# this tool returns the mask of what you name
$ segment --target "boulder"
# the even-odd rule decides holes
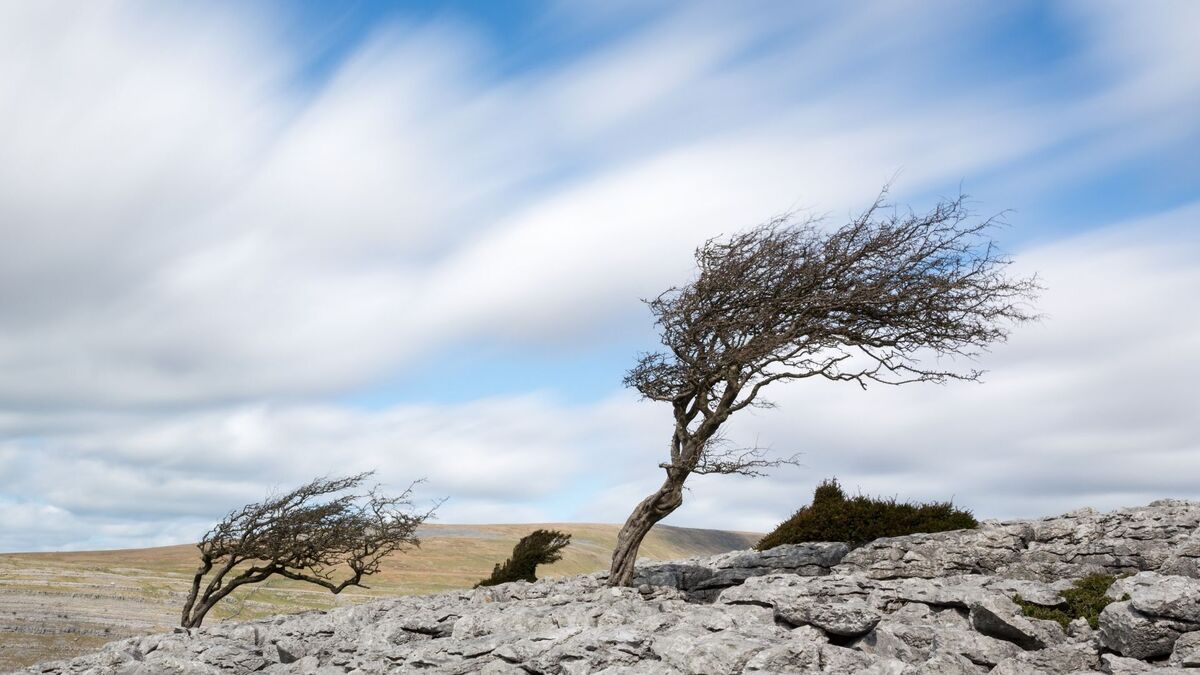
[[[1109,604],[1101,613],[1099,619],[1099,635],[1101,643],[1106,647],[1124,656],[1139,659],[1148,659],[1166,656],[1170,654],[1177,639],[1195,625],[1148,616],[1134,609],[1130,601]]]
[[[970,606],[970,619],[973,627],[982,634],[1010,641],[1027,650],[1038,650],[1063,643],[1066,639],[1066,634],[1057,622],[1033,619],[1024,616],[1017,603],[1000,596],[981,598]]]
[[[1124,581],[1122,587],[1129,596],[1133,608],[1142,613],[1147,615],[1200,624],[1200,579],[1169,575],[1163,575],[1153,572],[1142,572]]]
[[[1175,641],[1169,661],[1170,666],[1184,668],[1200,668],[1200,631],[1193,631],[1182,635]]]

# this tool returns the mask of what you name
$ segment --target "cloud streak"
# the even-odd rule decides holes
[[[693,245],[794,206],[844,216],[900,169],[899,197],[920,202],[965,180],[1000,207],[1054,199],[1056,187],[1120,169],[1123,162],[1200,141],[1198,53],[1184,32],[1188,2],[1139,8],[1083,2],[1057,5],[1051,18],[1076,46],[1044,68],[1020,68],[981,53],[966,36],[982,34],[1018,9],[934,3],[888,3],[743,12],[712,5],[669,6],[590,48],[513,73],[489,68],[492,47],[465,26],[446,21],[382,25],[323,80],[304,80],[305,52],[270,29],[268,14],[123,3],[10,5],[0,8],[0,360],[0,508],[8,524],[0,549],[158,543],[186,538],[226,508],[315,475],[375,468],[392,484],[428,475],[430,496],[451,495],[446,520],[619,519],[655,478],[662,413],[613,389],[578,398],[540,390],[473,398],[470,374],[487,366],[472,344],[535,351],[574,345],[653,344],[638,300],[689,277]],[[1027,224],[1011,232],[1022,263],[1047,275],[1049,319],[987,358],[991,382],[978,389],[780,392],[781,411],[739,422],[736,433],[807,453],[811,470],[755,484],[703,480],[677,518],[683,524],[762,528],[796,508],[812,481],[832,473],[869,491],[933,497],[969,490],[982,514],[1013,515],[1084,502],[1099,506],[1184,489],[1171,467],[1190,461],[1195,374],[1180,354],[1200,332],[1176,301],[1200,290],[1184,256],[1195,253],[1193,206],[1078,238]],[[338,401],[441,359],[456,364],[465,403],[396,400],[371,411]],[[561,6],[545,18],[576,29],[601,19]],[[1077,467],[1077,482],[1047,484]]]

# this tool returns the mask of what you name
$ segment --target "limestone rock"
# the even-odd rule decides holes
[[[1181,634],[1188,631],[1189,625],[1174,621],[1147,616],[1133,608],[1130,601],[1109,604],[1101,613],[1099,619],[1100,628],[1099,633],[1101,643],[1106,647],[1124,656],[1139,659],[1148,659],[1170,655],[1174,644]]]
[[[988,597],[973,603],[970,609],[970,619],[974,628],[983,634],[1010,641],[1027,650],[1039,650],[1049,646],[1060,644],[1066,640],[1066,636],[1060,625],[1052,621],[1042,621],[1028,618],[1023,615],[1019,606],[1012,601],[1002,597]]]
[[[881,539],[852,551],[843,543],[816,543],[638,566],[637,588],[610,589],[602,573],[422,596],[386,599],[366,604],[124,640],[72,661],[42,664],[23,672],[47,675],[193,675],[243,672],[378,675],[397,672],[575,675],[584,673],[674,675],[685,673],[853,673],[949,675],[1067,673],[1181,673],[1200,666],[1200,585],[1195,566],[1200,557],[1200,502],[1166,501],[1105,514],[1084,510],[1038,521],[983,524],[979,529]],[[1078,620],[1064,633],[1057,623],[1026,618],[1011,597],[1056,607],[1073,579],[1094,571],[1138,573],[1114,584],[1097,632]]]
[[[990,672],[994,675],[1055,675],[1061,673],[1072,673],[1094,671],[1100,666],[1099,651],[1090,645],[1073,644],[1052,647],[1018,654],[1001,662]]]
[[[1200,579],[1193,579],[1185,577],[1161,575],[1154,572],[1142,572],[1127,580],[1122,586],[1129,595],[1133,608],[1147,615],[1200,624]]]
[[[914,577],[933,578],[959,574],[992,573],[1017,560],[1032,537],[1033,529],[1027,524],[983,523],[975,530],[959,530],[930,534],[919,534],[878,539],[849,553],[834,571],[855,572],[876,579],[888,579]]]
[[[821,629],[829,634],[846,637],[855,637],[867,633],[879,623],[882,615],[864,601],[856,598],[850,598],[842,600],[809,601],[775,607],[776,616],[793,625],[811,625]]]
[[[1175,642],[1169,662],[1171,666],[1186,668],[1200,668],[1200,630],[1182,634]]]

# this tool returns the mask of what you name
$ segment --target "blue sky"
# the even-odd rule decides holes
[[[897,203],[921,208],[963,187],[982,216],[1008,210],[1001,240],[1022,269],[1046,278],[1045,322],[1022,328],[978,365],[990,370],[986,384],[870,390],[803,383],[772,393],[780,408],[735,420],[733,438],[804,455],[805,466],[759,480],[700,478],[673,524],[763,530],[787,515],[828,475],[868,492],[958,501],[985,517],[1042,515],[1086,505],[1109,509],[1165,496],[1200,498],[1186,477],[1200,469],[1196,298],[1200,178],[1200,53],[1188,28],[1200,21],[1195,2],[1070,2],[679,3],[543,2],[7,3],[0,14],[0,372],[0,550],[133,546],[188,541],[231,507],[318,474],[374,469],[392,486],[425,475],[428,497],[448,496],[444,522],[618,521],[656,484],[667,427],[664,412],[621,388],[623,372],[656,338],[641,299],[688,279],[695,245],[790,209],[825,215],[832,226],[868,203],[888,180]]]

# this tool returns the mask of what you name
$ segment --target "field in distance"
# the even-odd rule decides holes
[[[178,624],[178,616],[199,557],[193,544],[157,548],[88,552],[0,554],[0,673],[49,659],[59,659],[90,651],[109,641],[134,635],[165,631]],[[378,597],[431,593],[472,586],[490,573],[494,564],[507,558],[518,539],[538,528],[558,529],[574,536],[561,562],[539,569],[539,576],[560,576],[606,570],[619,526],[598,524],[523,524],[519,525],[427,525],[421,529],[422,547],[388,558],[381,573],[366,580],[371,589],[351,588],[336,596],[318,587],[279,578],[240,590],[213,609],[206,623],[229,619],[249,619],[276,614],[359,603]],[[639,555],[664,560],[750,548],[762,535],[750,533],[658,526],[648,535]]]

